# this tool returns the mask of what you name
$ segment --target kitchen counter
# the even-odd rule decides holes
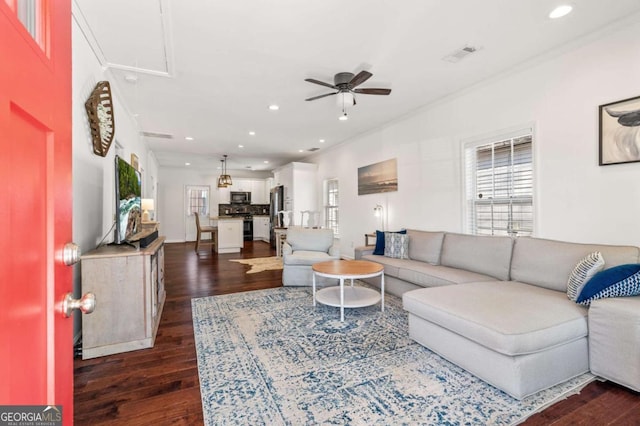
[[[217,226],[218,231],[217,235],[218,239],[216,250],[219,253],[239,253],[244,246],[243,231],[243,222],[244,220],[242,216],[226,216],[210,216],[209,219],[212,225]]]

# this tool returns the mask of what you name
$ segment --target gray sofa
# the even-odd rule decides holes
[[[334,243],[334,237],[333,230],[329,229],[319,229],[296,227],[290,227],[287,231],[286,241],[283,245],[282,249],[283,257],[283,286],[310,286],[312,283],[312,273],[311,266],[315,263],[332,260],[336,260],[340,259],[340,253],[339,246]],[[319,278],[317,281],[318,285],[336,284],[336,281],[324,278]]]
[[[588,309],[569,300],[566,294],[567,280],[576,264],[589,253],[600,250],[608,267],[639,261],[640,251],[637,247],[570,243],[534,238],[485,237],[450,233],[409,230],[409,259],[396,259],[372,254],[373,247],[357,247],[355,258],[379,262],[385,266],[385,286],[389,292],[402,297],[405,310],[409,312],[409,334],[411,338],[516,398],[520,399],[589,371]],[[377,285],[377,280],[370,280],[371,285]]]

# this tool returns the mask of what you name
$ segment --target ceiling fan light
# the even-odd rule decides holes
[[[342,107],[350,106],[354,105],[354,97],[353,93],[349,92],[340,92],[336,98],[336,102],[337,106]]]

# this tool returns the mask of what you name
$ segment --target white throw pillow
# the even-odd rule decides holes
[[[605,262],[602,255],[598,250],[588,255],[579,261],[570,275],[567,284],[567,295],[570,300],[576,301],[586,283],[598,272],[603,269]]]
[[[408,253],[409,241],[409,236],[405,234],[393,233],[389,232],[385,232],[385,246],[384,255],[388,257],[394,258],[405,259],[409,259]]]

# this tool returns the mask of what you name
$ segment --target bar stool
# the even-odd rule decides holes
[[[205,225],[206,226],[201,226],[200,221],[199,214],[194,212],[196,222],[197,232],[197,237],[195,247],[195,251],[198,252],[199,248],[201,242],[211,243],[212,247],[211,246],[212,252],[217,246],[217,231],[218,231],[217,227]],[[211,233],[211,240],[202,240],[202,233]]]

